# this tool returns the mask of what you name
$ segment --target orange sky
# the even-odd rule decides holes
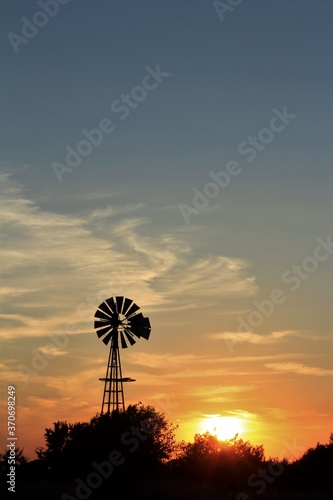
[[[0,448],[6,443],[7,385],[16,386],[18,443],[33,460],[35,447],[44,445],[43,431],[57,420],[86,421],[100,412],[103,386],[98,379],[105,374],[108,350],[93,331],[94,314],[101,301],[121,294],[135,301],[150,320],[153,329],[149,341],[141,339],[132,347],[121,351],[123,374],[137,380],[125,386],[125,403],[144,402],[161,411],[178,427],[177,438],[191,441],[195,433],[215,426],[221,435],[236,417],[242,429],[239,437],[265,446],[267,456],[294,458],[318,442],[327,443],[333,428],[332,369],[332,141],[331,90],[332,2],[287,2],[271,0],[241,2],[223,15],[210,1],[120,2],[105,0],[94,2],[68,2],[29,39],[14,43],[7,33],[21,34],[23,19],[40,19],[38,1],[2,2],[3,123],[0,167],[1,335]]]
[[[274,335],[250,338],[234,344],[234,352],[230,353],[224,340],[212,340],[212,334],[207,333],[196,340],[198,326],[184,328],[183,338],[176,327],[158,322],[160,314],[147,306],[144,311],[151,318],[152,332],[149,341],[139,340],[135,346],[121,351],[123,375],[135,378],[135,383],[125,384],[125,399],[127,404],[141,401],[164,413],[170,421],[179,425],[176,438],[191,441],[195,433],[211,429],[209,416],[238,417],[243,429],[238,436],[255,444],[265,444],[266,456],[294,458],[318,442],[327,442],[331,431],[331,407],[330,392],[332,371],[325,363],[326,356],[316,349],[318,343],[308,334],[300,332],[285,332]],[[43,445],[43,430],[57,420],[86,421],[100,411],[103,386],[97,379],[105,374],[108,350],[91,329],[89,333],[20,339],[23,345],[27,347],[25,363],[19,366],[20,373],[4,370],[4,378],[17,387],[17,422],[19,443],[30,457],[34,458],[34,448]],[[300,338],[307,355],[294,352]],[[193,339],[191,349],[185,339]],[[329,349],[330,341],[323,340]],[[22,381],[25,372],[26,384]]]
[[[296,292],[280,278],[291,265],[281,267],[272,276],[273,285],[255,277],[256,268],[244,259],[222,256],[197,257],[184,243],[186,235],[174,234],[157,239],[144,233],[141,221],[123,217],[112,226],[114,241],[112,247],[100,243],[85,219],[43,211],[26,198],[20,187],[4,176],[9,196],[3,208],[3,219],[17,229],[16,238],[6,239],[4,270],[10,277],[3,290],[5,295],[2,319],[6,329],[2,334],[2,384],[1,411],[6,409],[6,385],[16,385],[18,443],[32,459],[35,447],[43,445],[44,428],[59,420],[86,421],[100,411],[103,387],[98,378],[105,375],[108,349],[97,337],[93,328],[94,314],[98,305],[109,296],[124,295],[133,299],[150,319],[152,331],[149,341],[141,339],[131,348],[122,350],[123,375],[135,378],[135,383],[125,385],[125,399],[127,403],[143,402],[154,406],[178,426],[177,439],[192,440],[195,433],[209,428],[209,416],[238,417],[244,429],[239,436],[256,444],[264,444],[268,456],[296,456],[318,442],[327,442],[331,431],[332,397],[331,339],[329,333],[330,311],[320,299],[330,284],[328,271],[331,267],[331,256],[319,263],[317,272],[301,283]],[[253,311],[270,298],[273,290],[280,289],[285,298],[257,327],[248,332],[238,326],[244,321],[253,321]],[[106,223],[105,215],[94,211],[90,219]],[[303,255],[311,255],[318,244],[315,239]],[[6,431],[2,423],[1,433],[5,439]]]

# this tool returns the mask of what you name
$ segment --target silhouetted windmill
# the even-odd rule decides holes
[[[101,413],[105,413],[109,414],[112,411],[121,409],[125,410],[123,386],[123,382],[135,381],[128,377],[123,378],[122,374],[119,347],[119,339],[122,348],[126,348],[135,344],[136,342],[133,337],[149,339],[151,328],[149,319],[145,317],[139,312],[140,308],[130,299],[120,296],[109,298],[99,305],[95,315],[97,319],[94,323],[94,327],[98,336],[106,345],[111,341],[106,373],[106,377],[98,379],[104,382],[104,389]]]

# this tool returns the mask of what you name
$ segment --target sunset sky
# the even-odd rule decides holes
[[[236,429],[242,438],[265,446],[267,456],[296,458],[316,442],[327,443],[332,427],[332,274],[333,254],[332,203],[332,29],[333,3],[329,0],[268,0],[244,1],[224,12],[217,2],[198,0],[109,0],[57,2],[16,0],[1,3],[2,66],[1,207],[1,412],[6,414],[7,385],[16,386],[18,443],[33,460],[35,447],[44,445],[43,430],[57,420],[87,421],[101,410],[103,384],[97,379],[105,374],[108,350],[93,331],[93,316],[98,305],[109,296],[124,295],[134,300],[152,323],[150,340],[139,339],[135,346],[121,351],[123,374],[137,380],[125,386],[125,404],[141,402],[152,405],[178,427],[177,438],[191,441],[195,433],[215,430],[222,437]],[[1,419],[1,452],[6,444],[6,420]]]

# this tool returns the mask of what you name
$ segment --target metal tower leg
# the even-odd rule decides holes
[[[119,347],[113,340],[110,349],[104,386],[104,390],[101,413],[105,413],[109,414],[113,411],[125,410],[123,383]]]

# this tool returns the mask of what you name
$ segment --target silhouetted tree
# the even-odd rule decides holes
[[[265,460],[263,446],[254,446],[249,443],[237,438],[225,441],[219,441],[217,437],[207,432],[203,434],[196,434],[193,443],[184,444],[180,456],[170,464],[171,469],[177,474],[193,480],[201,479],[207,481],[213,481],[222,485],[227,489],[232,488],[234,484],[239,486],[246,483],[248,476],[260,466]]]
[[[28,463],[29,459],[24,455],[24,448],[15,448],[15,461],[18,466]],[[5,449],[3,454],[0,454],[0,464],[2,468],[8,464],[8,460],[10,457],[10,450]]]
[[[316,448],[310,448],[305,452],[301,458],[291,464],[288,479],[288,487],[310,490],[320,490],[333,493],[333,477],[332,473],[333,455],[333,434],[331,434],[329,438],[329,442],[326,444],[317,443]]]
[[[64,423],[59,421],[54,423],[54,429],[48,428],[45,429],[44,437],[46,442],[46,448],[39,447],[35,451],[39,459],[45,462],[50,470],[55,471],[60,470],[63,460],[63,454],[68,442],[70,438],[70,433],[73,426],[65,421]]]
[[[124,464],[119,468],[118,475],[122,475],[131,468],[132,476],[139,475],[143,471],[153,471],[170,458],[176,445],[174,434],[176,427],[167,421],[164,414],[159,413],[151,406],[145,406],[141,403],[129,406],[125,411],[114,412],[93,417],[89,423],[81,423],[69,424],[65,422],[55,422],[53,429],[47,428],[45,434],[46,448],[40,448],[36,450],[37,456],[48,464],[53,477],[62,477],[66,479],[87,473],[91,470],[92,464],[107,460],[113,450],[119,451],[124,460]]]
[[[24,454],[24,449],[18,448],[20,447],[15,447],[15,463],[13,464],[13,455],[10,450],[4,450],[4,453],[0,454],[0,477],[8,479],[6,476],[9,472],[9,467],[12,465],[15,465],[16,470],[20,469],[20,474],[23,468],[28,464],[29,460]]]

